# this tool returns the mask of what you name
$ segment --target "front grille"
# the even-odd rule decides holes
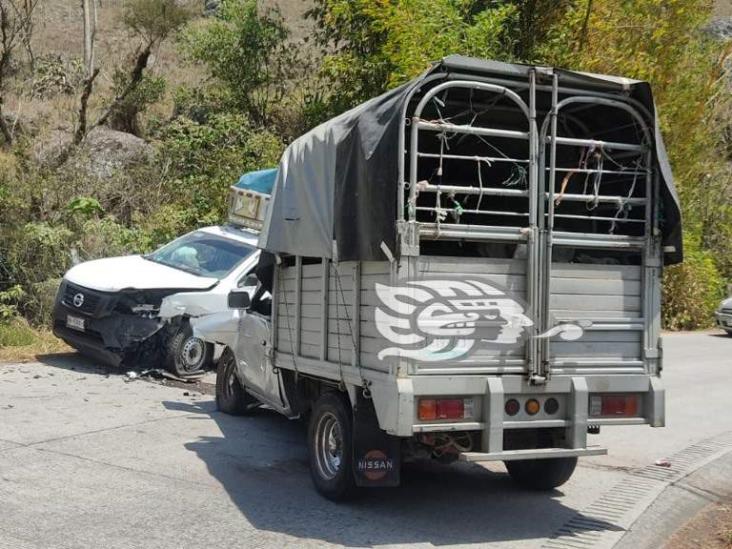
[[[720,312],[723,314],[728,314],[732,315],[732,308],[726,307],[728,308],[722,308]]]
[[[87,314],[93,314],[96,310],[100,302],[101,296],[92,290],[68,283],[66,283],[64,290],[62,302],[68,307],[74,310]]]

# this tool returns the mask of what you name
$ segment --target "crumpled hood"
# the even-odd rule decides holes
[[[138,255],[131,256],[115,257],[88,261],[75,266],[66,273],[65,280],[83,287],[106,292],[114,292],[126,289],[165,289],[172,288],[180,290],[204,290],[212,287],[219,281],[215,278],[203,277],[147,260]]]

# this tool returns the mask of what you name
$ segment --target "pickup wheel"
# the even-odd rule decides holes
[[[355,495],[356,489],[352,460],[352,444],[353,428],[351,410],[346,396],[333,392],[322,394],[313,407],[309,422],[308,435],[309,464],[312,479],[318,492],[326,498],[335,501],[345,500]]]
[[[246,415],[259,406],[259,402],[244,389],[236,374],[236,360],[232,351],[227,347],[222,354],[218,362],[216,374],[216,402],[218,410],[231,415]]]
[[[184,377],[199,373],[202,370],[208,367],[211,362],[213,353],[212,345],[193,335],[193,331],[186,321],[168,341],[166,357],[166,368],[174,374],[180,377]]]
[[[504,462],[510,476],[518,484],[526,488],[533,490],[546,491],[551,490],[567,482],[573,473],[577,463],[577,457],[572,458],[555,458],[530,460],[508,461]]]

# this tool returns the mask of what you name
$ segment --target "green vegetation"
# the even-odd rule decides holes
[[[97,32],[116,55],[99,55],[99,77],[79,60],[83,52],[67,52],[49,40],[28,40],[24,29],[54,27],[27,24],[28,17],[45,17],[41,12],[8,21],[12,41],[0,46],[0,297],[0,347],[40,341],[32,329],[47,322],[57,280],[74,260],[145,251],[196,226],[220,222],[225,211],[226,189],[244,171],[275,165],[286,143],[310,127],[423,72],[435,58],[454,53],[521,62],[540,63],[649,80],[653,86],[663,130],[684,207],[686,263],[666,271],[664,323],[673,330],[708,326],[713,308],[732,276],[732,116],[730,46],[711,39],[702,30],[712,10],[707,0],[314,0],[306,18],[313,31],[302,42],[294,42],[291,22],[264,1],[223,0],[214,16],[198,12],[201,2],[169,0],[125,0],[100,12],[107,26]],[[127,132],[124,142],[106,127]],[[115,161],[118,149],[128,156]]]
[[[222,105],[245,114],[258,126],[267,126],[272,123],[275,115],[272,111],[280,108],[282,101],[288,98],[289,84],[298,70],[299,56],[297,50],[288,43],[289,32],[278,10],[259,7],[257,0],[228,0],[222,3],[217,18],[200,25],[193,26],[182,37],[183,48],[192,59],[205,64],[213,77],[217,79],[228,100]]]

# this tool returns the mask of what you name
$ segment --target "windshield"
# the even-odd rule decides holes
[[[225,238],[201,231],[196,231],[173,241],[154,252],[144,256],[146,259],[191,273],[200,276],[220,279],[226,276],[250,254],[256,249],[243,242]]]

